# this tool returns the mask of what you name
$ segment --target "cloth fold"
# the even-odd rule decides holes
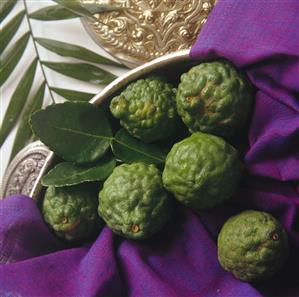
[[[146,241],[135,241],[122,239],[115,235],[106,227],[101,232],[96,241],[83,246],[70,248],[53,236],[43,221],[38,208],[32,199],[22,196],[15,196],[0,201],[0,296],[85,296],[192,297],[221,297],[299,296],[299,42],[299,2],[295,0],[278,1],[254,0],[219,0],[209,17],[190,53],[192,58],[204,61],[222,57],[230,60],[239,68],[246,71],[256,90],[255,103],[248,133],[246,139],[242,140],[238,148],[244,150],[245,175],[234,198],[220,208],[198,214],[178,205],[170,223],[157,235]],[[282,270],[268,281],[254,285],[239,281],[221,268],[217,260],[216,237],[226,218],[244,209],[255,209],[269,212],[282,222],[287,231],[290,245],[290,257]]]

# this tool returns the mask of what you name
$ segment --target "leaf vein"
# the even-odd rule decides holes
[[[128,148],[133,151],[137,152],[152,159],[159,161],[164,162],[164,159],[161,159],[155,156],[151,155],[148,154],[143,151],[141,151],[124,143],[119,140],[115,138],[114,137],[114,141],[115,141],[124,146]]]
[[[70,128],[60,127],[54,126],[53,128],[55,129],[64,131],[69,132],[76,134],[82,135],[84,136],[96,138],[103,140],[103,139],[105,140],[112,141],[113,139],[113,137],[104,136],[100,135],[93,134],[80,131],[71,129]]]

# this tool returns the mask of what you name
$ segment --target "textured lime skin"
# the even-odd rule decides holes
[[[166,159],[165,167],[163,173],[163,184],[178,200],[187,206],[196,210],[209,209],[219,205],[224,201],[231,197],[239,181],[242,170],[242,166],[239,160],[237,151],[229,144],[219,137],[199,132],[197,132],[173,146]]]
[[[89,189],[88,185],[77,185],[79,186],[65,187],[56,187],[51,186],[47,188],[44,198],[42,208],[43,215],[45,220],[59,237],[63,238],[69,241],[79,241],[89,239],[99,225],[99,218],[97,214],[98,201],[96,195]]]
[[[128,238],[139,239],[147,238],[160,230],[170,217],[172,206],[171,200],[162,185],[161,175],[158,169],[153,165],[148,165],[141,163],[135,163],[131,164],[123,164],[115,168],[113,172],[105,182],[103,188],[99,194],[99,204],[98,213],[112,230],[118,234]]]
[[[184,122],[191,132],[200,131],[217,135],[225,138],[229,138],[237,132],[244,125],[248,118],[252,101],[252,97],[251,86],[247,78],[230,63],[226,61],[214,61],[216,62],[203,63],[190,69],[189,71],[181,76],[181,81],[178,87],[176,99],[178,112]]]
[[[243,212],[228,219],[222,228],[218,238],[218,258],[221,265],[225,270],[233,273],[235,277],[243,281],[254,282],[262,280],[270,277],[281,268],[288,255],[288,242],[287,235],[280,223],[274,217],[267,213],[259,211],[249,210]]]
[[[110,109],[113,115],[120,120],[120,124],[124,127],[134,136],[146,142],[149,142],[161,139],[166,138],[172,134],[177,124],[178,118],[176,110],[175,95],[174,88],[169,84],[165,82],[163,78],[159,77],[150,77],[145,79],[141,79],[128,85],[126,89],[118,96],[113,98],[110,105]]]

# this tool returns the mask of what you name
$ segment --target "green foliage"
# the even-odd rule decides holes
[[[28,96],[35,74],[37,64],[37,60],[35,59],[22,77],[15,91],[12,96],[4,117],[0,130],[0,146],[1,146],[9,133],[18,119],[21,112],[22,112],[23,108]]]
[[[56,88],[52,87],[51,90],[63,97],[67,100],[72,101],[87,101],[91,100],[94,95],[95,97],[95,94],[88,93],[77,91],[66,89],[60,88]]]
[[[23,11],[19,12],[15,17],[13,17],[11,21],[1,29],[0,48],[0,54],[1,54],[17,31],[24,17],[25,13],[24,9]]]
[[[31,129],[29,125],[29,118],[32,113],[36,111],[42,107],[44,97],[45,89],[45,82],[43,82],[35,94],[29,101],[25,107],[19,126],[17,132],[14,142],[10,158],[11,161],[14,156],[15,156],[18,151],[19,151],[32,140],[33,136],[32,130]]]
[[[45,61],[41,63],[47,67],[59,73],[79,80],[97,84],[107,84],[113,81],[117,77],[111,73],[107,71],[90,64],[82,63],[71,63],[53,62],[49,62]]]
[[[99,161],[95,163],[84,165],[80,165],[73,163],[68,162],[64,162],[60,163],[46,174],[42,179],[42,184],[45,186],[53,186],[58,187],[74,185],[79,184],[84,182],[97,181],[104,181],[112,172],[116,164],[115,159],[110,156],[103,158]]]
[[[49,50],[59,55],[63,56],[76,58],[85,61],[89,62],[110,65],[119,66],[121,65],[111,60],[97,54],[96,53],[77,45],[67,43],[51,39],[41,38],[35,38],[35,39],[40,45]]]
[[[50,6],[42,8],[34,12],[29,15],[30,18],[38,20],[47,21],[64,20],[78,17],[78,15],[65,8],[64,6],[60,5],[52,5],[54,6]]]
[[[0,23],[8,15],[15,5],[17,1],[18,0],[2,0],[0,3]]]
[[[105,116],[104,112],[101,108],[85,102],[66,102],[61,104],[56,104],[49,106],[45,109],[38,111],[31,116],[30,121],[32,129],[36,136],[52,150],[56,154],[68,162],[60,163],[45,176],[42,181],[44,186],[64,186],[78,184],[86,181],[103,180],[110,174],[115,165],[115,160],[110,157],[107,158],[105,153],[108,149],[110,145],[113,153],[117,160],[127,163],[141,162],[147,164],[153,164],[160,165],[165,163],[165,153],[158,147],[152,144],[146,144],[134,138],[124,129],[119,130],[113,138],[112,132],[108,121]]]
[[[141,162],[149,164],[164,164],[166,156],[161,149],[151,144],[147,144],[131,136],[125,129],[121,129],[121,130],[117,132],[113,140],[112,149],[115,156],[120,160],[126,163]]]
[[[77,1],[55,1],[57,4],[42,8],[29,14],[26,0],[23,0],[24,9],[17,13],[13,14],[13,9],[17,1],[15,0],[2,0],[0,4],[0,21],[2,22],[12,12],[10,19],[1,29],[0,52],[1,56],[0,65],[0,86],[12,80],[11,75],[26,51],[33,44],[28,42],[30,38],[33,42],[35,53],[34,61],[26,72],[30,76],[25,76],[21,79],[9,101],[10,102],[0,129],[0,148],[18,121],[20,122],[18,130],[11,154],[11,158],[25,145],[32,139],[32,133],[27,122],[31,114],[42,106],[44,99],[44,93],[49,94],[54,102],[53,91],[68,100],[79,101],[88,101],[95,95],[82,92],[58,88],[49,84],[38,50],[37,43],[49,50],[64,57],[76,58],[88,63],[84,63],[72,64],[67,61],[62,63],[54,62],[44,62],[45,65],[67,76],[99,84],[107,84],[112,81],[116,76],[98,66],[97,67],[89,63],[93,63],[118,66],[123,66],[83,47],[51,39],[43,38],[37,38],[33,35],[31,23],[31,19],[46,21],[65,20],[77,17],[88,17],[94,19],[93,14],[105,11],[117,10],[121,8],[115,6],[98,4],[84,4]],[[35,91],[35,95],[31,97],[27,95],[36,88],[34,82],[35,71],[39,68],[42,70],[43,82],[39,89]],[[27,32],[18,38],[14,44],[10,45],[11,41],[17,33],[21,27],[27,28]],[[25,16],[27,23],[23,22]],[[90,72],[90,76],[85,74]]]
[[[33,114],[30,121],[33,131],[40,139],[45,144],[58,155],[67,161],[79,163],[85,163],[92,162],[100,158],[106,152],[110,145],[112,140],[112,132],[109,124],[102,109],[91,104],[83,102],[67,102],[60,104],[55,104],[48,107]]]
[[[22,56],[25,50],[28,41],[30,36],[30,33],[26,33],[20,38],[19,38],[12,49],[4,59],[1,59],[0,64],[1,68],[0,69],[0,86],[4,85],[3,84],[8,78],[15,68]]]
[[[60,5],[66,8],[66,9],[79,16],[84,17],[91,18],[89,19],[97,21],[99,20],[94,17],[94,14],[102,12],[115,10],[121,8],[113,6],[104,4],[99,4],[87,3],[83,4],[78,0],[52,0],[54,1]]]

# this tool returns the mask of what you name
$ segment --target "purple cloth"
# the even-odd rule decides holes
[[[192,57],[204,60],[224,57],[232,61],[240,68],[246,71],[257,90],[253,114],[247,138],[241,141],[239,147],[243,151],[247,172],[233,200],[220,208],[197,215],[181,206],[177,207],[172,220],[162,231],[153,238],[142,242],[120,239],[105,227],[95,242],[76,248],[67,248],[49,232],[42,220],[39,210],[32,200],[22,196],[15,196],[0,202],[0,264],[0,296],[109,296],[164,297],[178,296],[183,297],[218,297],[299,296],[299,92],[299,0],[272,1],[254,0],[219,0],[208,20],[191,52]],[[289,259],[283,270],[270,280],[254,286],[237,280],[221,268],[217,260],[216,237],[224,221],[233,214],[249,208],[267,211],[271,213],[282,222],[288,232],[291,251]]]

